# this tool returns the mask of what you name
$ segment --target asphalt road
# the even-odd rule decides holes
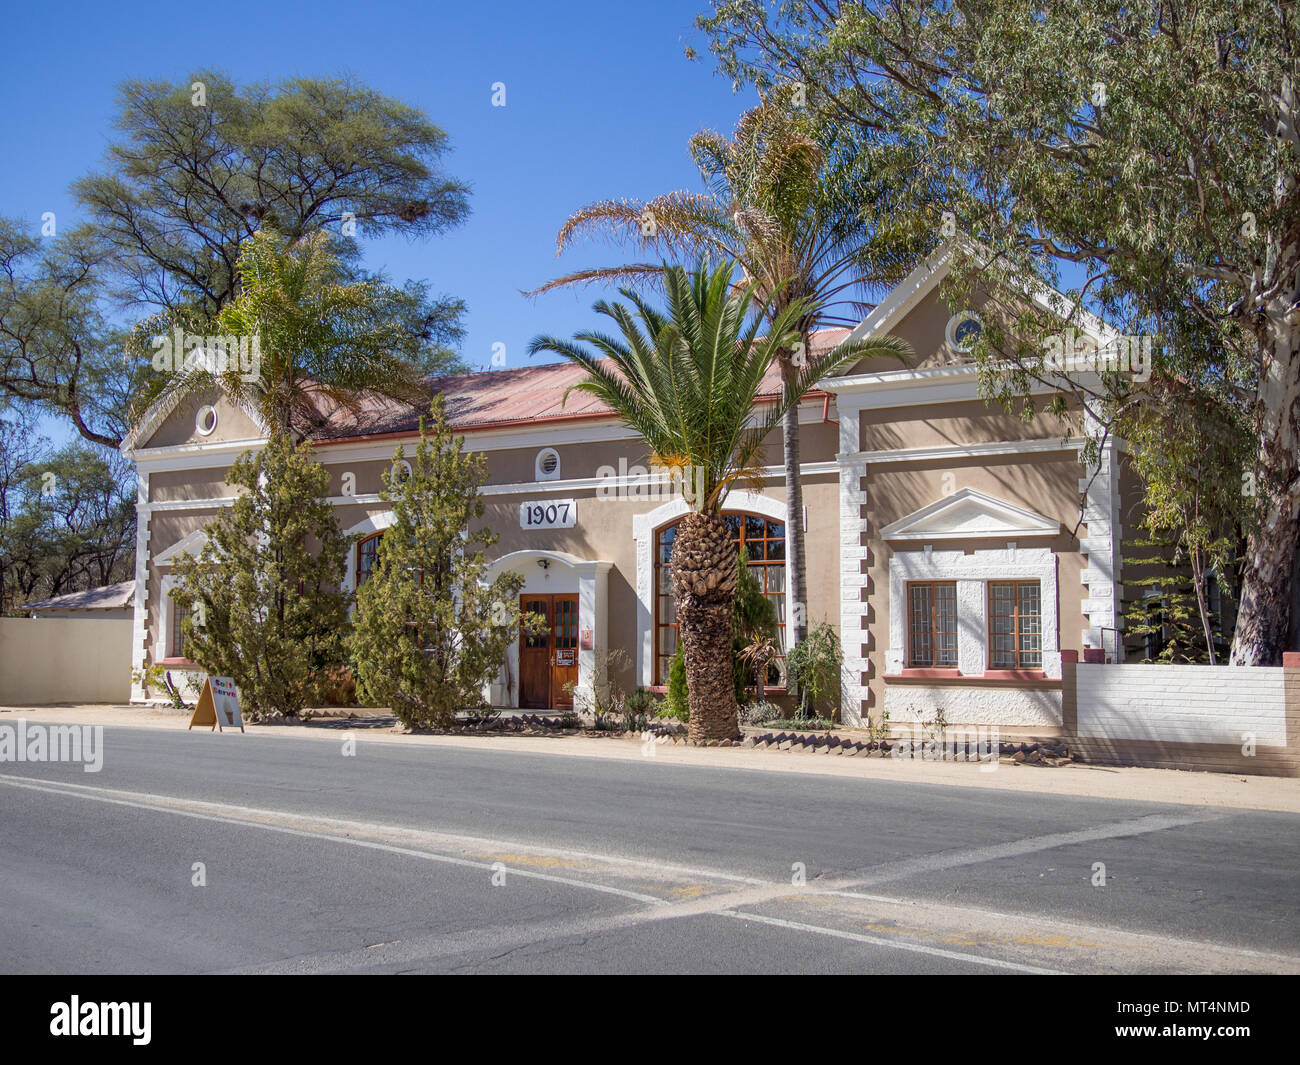
[[[358,740],[354,757],[332,738],[198,733],[107,727],[102,772],[64,764],[0,763],[0,971],[30,973],[210,972],[1091,973],[1300,972],[1300,817],[1290,814],[1066,797],[888,781],[530,754]]]

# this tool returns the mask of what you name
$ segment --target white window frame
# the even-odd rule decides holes
[[[886,675],[903,673],[906,667],[908,617],[907,584],[912,581],[949,581],[957,584],[958,674],[977,678],[989,671],[989,627],[988,584],[992,581],[1039,581],[1042,613],[1042,671],[1047,679],[1062,678],[1059,642],[1058,593],[1058,556],[1049,548],[1008,548],[977,550],[970,554],[960,551],[907,550],[895,552],[889,563],[890,597],[890,646],[886,651]]]

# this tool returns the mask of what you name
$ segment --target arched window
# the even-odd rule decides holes
[[[378,545],[383,531],[369,535],[357,544],[356,588],[359,588],[372,574],[377,558]]]
[[[785,648],[786,605],[785,524],[759,515],[746,513],[728,513],[723,516],[731,528],[738,552],[741,546],[747,551],[750,571],[758,580],[765,594],[775,605],[778,622],[779,647]],[[677,522],[660,528],[656,536],[655,573],[655,682],[666,685],[678,642],[678,629],[670,577],[670,559],[677,531]],[[769,670],[768,684],[784,684],[784,659],[772,664]]]

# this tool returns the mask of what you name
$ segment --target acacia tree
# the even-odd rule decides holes
[[[197,557],[184,555],[174,568],[179,581],[172,594],[176,609],[182,610],[185,654],[210,674],[232,677],[252,721],[274,713],[296,717],[331,668],[341,662],[350,597],[341,590],[349,539],[340,531],[329,499],[329,471],[313,459],[310,444],[293,445],[285,436],[275,434],[261,451],[242,454],[227,473],[226,482],[243,490],[206,528],[207,542]]]
[[[488,477],[483,455],[463,452],[463,439],[450,433],[441,395],[433,401],[429,426],[421,419],[420,440],[406,476],[404,449],[398,446],[391,470],[385,473],[381,498],[392,507],[393,523],[380,538],[375,568],[357,593],[356,623],[348,642],[363,699],[390,708],[408,727],[451,727],[459,710],[483,706],[483,687],[496,675],[521,625],[519,598],[524,579],[511,571],[486,582],[484,551],[497,540],[488,527],[470,528],[485,512],[479,489]],[[545,628],[531,615],[521,622],[529,632]]]
[[[420,111],[350,79],[291,78],[276,84],[237,85],[220,72],[199,71],[180,82],[129,81],[120,88],[116,131],[103,169],[73,183],[73,195],[90,220],[42,239],[20,221],[0,218],[0,393],[69,419],[86,440],[117,447],[126,434],[133,416],[169,383],[148,371],[148,343],[135,343],[123,358],[125,337],[105,313],[125,318],[146,313],[135,332],[137,341],[178,325],[197,334],[214,334],[217,316],[240,295],[243,248],[260,231],[278,231],[289,246],[323,233],[349,282],[384,282],[359,266],[360,239],[394,233],[430,238],[460,224],[467,214],[467,187],[442,170],[448,136]],[[460,367],[448,347],[461,337],[461,300],[430,296],[425,282],[409,282],[399,289],[405,301],[389,300],[409,337],[419,339],[418,361],[425,372],[446,372]]]
[[[788,399],[813,351],[815,332],[828,327],[856,325],[870,307],[863,302],[873,288],[899,275],[915,249],[934,239],[910,226],[907,214],[896,209],[913,191],[902,167],[885,171],[873,146],[810,121],[809,113],[774,95],[742,115],[730,139],[710,130],[697,132],[689,148],[709,192],[678,191],[646,200],[606,200],[581,208],[566,221],[557,238],[557,255],[582,238],[608,236],[639,252],[652,254],[654,261],[574,271],[535,290],[599,282],[634,283],[661,279],[663,258],[689,262],[704,254],[717,260],[736,260],[771,321],[796,304],[805,308],[790,342],[774,351]],[[789,602],[793,605],[788,625],[790,646],[800,643],[807,631],[806,552],[802,522],[787,522]],[[802,513],[798,408],[792,403],[781,425],[787,506],[791,515]]]
[[[1260,489],[1246,549],[1240,608],[1230,657],[1233,664],[1277,664],[1285,647],[1300,645],[1293,604],[1300,536],[1300,133],[1296,115],[1297,27],[1294,6],[1262,0],[1145,0],[1139,4],[1111,0],[1004,0],[954,4],[939,0],[893,0],[889,3],[791,2],[775,10],[752,0],[718,0],[702,24],[723,71],[764,88],[798,81],[821,112],[885,143],[918,144],[948,191],[937,207],[984,241],[993,258],[1050,278],[1060,262],[1080,264],[1079,302],[1158,331],[1169,313],[1191,312],[1214,334],[1218,364],[1205,367],[1206,350],[1178,346],[1179,330],[1166,338],[1162,372],[1173,377],[1232,379],[1246,387],[1257,446],[1246,474]]]
[[[777,352],[798,342],[798,323],[810,310],[804,303],[793,303],[775,315],[756,301],[753,286],[733,285],[734,262],[713,268],[702,262],[691,274],[681,266],[664,266],[661,284],[669,299],[666,312],[653,307],[633,289],[620,290],[627,303],[597,302],[595,310],[615,322],[619,336],[592,331],[577,334],[573,341],[544,336],[533,339],[529,352],[551,351],[577,364],[587,376],[572,388],[596,395],[645,440],[653,463],[675,471],[698,488],[687,502],[690,508],[679,524],[670,561],[672,586],[688,685],[690,739],[695,742],[737,738],[739,727],[733,668],[734,598],[738,579],[737,554],[731,530],[722,513],[727,494],[737,481],[754,478],[766,438],[817,380],[841,366],[870,357],[908,355],[910,348],[895,338],[847,344],[828,353],[810,356],[779,400],[758,411],[754,407],[764,376]]]

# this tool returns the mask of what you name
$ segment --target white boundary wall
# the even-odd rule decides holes
[[[1077,728],[1078,736],[1123,740],[1147,740],[1167,742],[1241,744],[1245,733],[1253,733],[1259,746],[1287,746],[1285,681],[1283,668],[1087,664],[1076,666]]]

